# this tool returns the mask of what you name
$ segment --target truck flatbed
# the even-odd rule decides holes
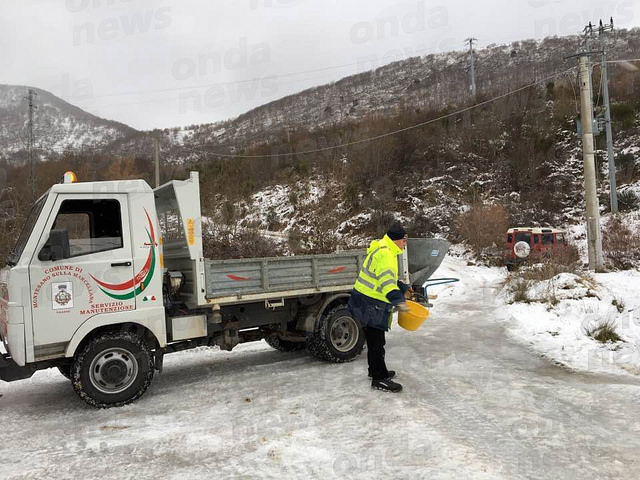
[[[349,291],[353,285],[366,254],[364,250],[321,255],[223,260],[205,260],[206,296],[208,302],[222,305],[232,303],[257,301],[339,291]]]

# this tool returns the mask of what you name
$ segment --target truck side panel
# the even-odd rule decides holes
[[[347,291],[352,288],[365,255],[362,251],[322,255],[251,259],[227,260],[207,260],[205,264],[207,292],[207,300],[215,303],[224,298],[234,297],[239,300],[249,296],[255,300],[273,298],[275,293],[286,296],[290,293],[302,290],[309,290],[313,292],[334,291],[338,286]]]

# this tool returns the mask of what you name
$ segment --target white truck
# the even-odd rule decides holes
[[[131,180],[81,183],[74,182],[55,185],[36,202],[0,277],[0,338],[5,351],[0,351],[0,380],[11,381],[29,378],[37,370],[56,367],[71,380],[76,393],[90,405],[103,408],[128,404],[143,395],[153,379],[154,370],[162,371],[164,354],[202,346],[215,346],[229,351],[239,343],[264,339],[277,350],[292,351],[306,349],[321,359],[336,362],[350,361],[360,354],[364,345],[364,334],[345,306],[366,252],[362,251],[340,252],[336,254],[230,260],[208,260],[203,257],[198,173],[192,172],[188,180],[170,182],[153,190],[143,180]],[[445,240],[411,239],[402,265],[405,278],[418,288],[440,264],[449,246]]]

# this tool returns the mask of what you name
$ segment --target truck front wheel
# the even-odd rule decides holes
[[[154,371],[151,353],[144,340],[129,332],[110,332],[101,335],[88,342],[76,357],[72,370],[72,380],[74,389],[79,396],[90,405],[99,408],[105,408],[121,406],[131,403],[144,394],[152,380]]]
[[[337,363],[347,362],[353,360],[360,355],[364,347],[365,337],[363,329],[357,320],[353,318],[346,306],[340,305],[322,316],[316,330],[311,337],[308,343],[308,348],[311,353],[321,359]]]

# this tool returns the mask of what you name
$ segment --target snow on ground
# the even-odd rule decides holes
[[[536,353],[568,367],[584,371],[640,375],[640,272],[636,270],[593,274],[582,277],[566,273],[561,274],[550,280],[531,284],[527,291],[530,303],[514,302],[509,287],[505,285],[505,269],[470,266],[469,250],[462,245],[453,245],[449,253],[458,256],[457,262],[466,262],[465,271],[478,277],[487,285],[499,282],[499,295],[487,300],[493,302],[502,311],[492,319],[503,323],[511,337]],[[586,332],[605,322],[610,322],[622,338],[622,342],[603,344],[589,337]],[[435,276],[456,276],[446,269],[454,260],[449,259],[438,271]],[[584,235],[584,228],[578,225],[570,233],[576,236]],[[452,288],[461,288],[463,284],[454,284]]]
[[[514,324],[512,306],[505,307],[500,296],[505,271],[470,265],[462,258],[449,257],[433,277],[459,277],[461,282],[429,289],[437,297],[430,317],[418,332],[407,332],[394,325],[387,338],[387,362],[405,388],[398,396],[371,390],[366,374],[366,354],[351,363],[338,365],[321,362],[303,352],[287,354],[275,351],[262,342],[242,345],[230,352],[202,348],[166,356],[164,373],[157,375],[148,393],[136,403],[119,409],[95,410],[78,400],[67,380],[54,370],[37,372],[32,379],[8,384],[0,382],[0,471],[5,479],[76,478],[211,478],[401,478],[406,479],[639,478],[640,423],[634,410],[640,398],[640,379],[596,373],[585,374],[561,368],[515,341],[508,331]],[[635,272],[596,276],[600,296],[613,288],[621,300],[632,298]],[[526,305],[523,316],[547,310],[540,304]],[[556,319],[554,327],[561,330],[567,318]],[[635,309],[637,304],[629,301],[624,308]],[[567,334],[567,345],[575,344]]]
[[[281,231],[288,232],[299,222],[300,209],[317,203],[326,192],[327,187],[322,185],[317,179],[310,179],[304,182],[299,182],[292,186],[288,185],[276,185],[267,187],[253,195],[250,202],[242,202],[240,206],[243,213],[242,225],[259,226],[263,228],[268,228],[274,225],[284,226]]]
[[[550,280],[533,284],[527,290],[526,295],[532,303],[513,302],[507,287],[502,293],[499,300],[510,316],[509,330],[514,337],[537,352],[569,367],[594,372],[623,373],[640,374],[640,300],[637,287],[640,283],[640,272],[634,271],[593,274],[592,279],[566,273],[558,275]],[[622,342],[603,344],[588,336],[586,332],[606,322],[611,323],[622,338]]]
[[[275,351],[262,342],[238,346],[232,353],[207,348],[167,355],[164,372],[156,377],[150,391],[136,403],[119,409],[93,410],[77,399],[69,384],[55,369],[36,373],[32,379],[9,384],[0,383],[0,403],[2,414],[0,468],[4,478],[92,478],[106,475],[112,478],[208,478],[213,475],[225,478],[425,478],[455,478],[463,472],[466,478],[494,479],[503,478],[493,464],[465,442],[434,426],[436,412],[421,396],[429,381],[418,370],[412,373],[406,370],[428,351],[427,331],[416,335],[394,327],[393,363],[401,369],[409,391],[404,396],[381,393],[370,388],[364,355],[352,363],[340,365],[323,363],[304,353],[286,354]],[[413,335],[414,345],[405,344]]]

